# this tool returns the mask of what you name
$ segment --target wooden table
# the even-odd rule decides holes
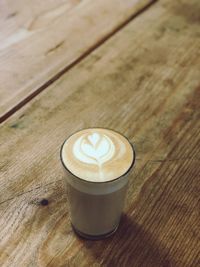
[[[199,0],[108,0],[73,0],[41,1],[9,0],[0,2],[0,83],[0,115],[1,119],[0,140],[0,266],[19,267],[30,266],[67,267],[79,266],[132,267],[200,267],[200,4]],[[114,236],[102,241],[88,241],[78,238],[71,229],[67,207],[67,198],[64,190],[62,177],[63,173],[59,158],[59,148],[64,139],[73,132],[80,128],[99,126],[112,128],[124,134],[135,144],[137,156],[134,172],[130,181],[126,204],[119,229]]]

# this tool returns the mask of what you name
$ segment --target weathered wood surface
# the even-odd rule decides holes
[[[1,145],[0,214],[1,235],[0,242],[0,262],[2,266],[131,266],[159,267],[164,266],[195,267],[200,265],[200,216],[199,212],[200,174],[200,57],[200,33],[199,22],[200,6],[199,1],[167,1],[163,0],[138,17],[86,59],[64,75],[36,98],[15,114],[2,126],[0,136]],[[137,152],[135,172],[131,178],[125,211],[119,231],[112,237],[103,241],[84,241],[76,237],[71,229],[66,205],[67,199],[63,190],[61,165],[59,161],[59,149],[62,142],[71,132],[90,126],[102,126],[116,129],[126,135],[134,142]],[[47,199],[50,203],[44,207],[41,199]]]
[[[1,86],[0,93],[0,121],[2,121],[35,95],[42,90],[47,87],[49,83],[71,66],[79,59],[88,54],[94,47],[99,45],[105,39],[112,34],[122,25],[128,21],[137,13],[155,0],[96,0],[98,1],[86,0],[82,1],[76,0],[71,0],[65,1],[61,0],[55,1],[50,0],[46,1],[26,1],[22,0],[16,1],[0,1],[0,82]]]

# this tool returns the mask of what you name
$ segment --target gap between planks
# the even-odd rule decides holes
[[[32,93],[23,99],[17,104],[12,108],[0,117],[0,124],[7,120],[7,119],[24,106],[35,97],[44,90],[57,80],[68,71],[78,64],[88,56],[94,51],[97,49],[108,40],[118,32],[121,30],[133,20],[140,15],[150,8],[150,7],[160,0],[152,0],[152,1],[142,8],[137,12],[129,16],[125,21],[120,24],[98,42],[97,43],[93,45],[88,49],[80,56],[69,64],[59,72],[57,73],[51,78],[38,88]]]

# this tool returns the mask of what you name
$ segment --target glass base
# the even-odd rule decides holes
[[[107,233],[100,235],[92,235],[86,234],[76,229],[73,225],[74,224],[71,224],[74,231],[79,237],[90,240],[98,240],[107,238],[114,234],[118,228],[118,226],[111,231]]]

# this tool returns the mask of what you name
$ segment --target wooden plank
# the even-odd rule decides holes
[[[28,101],[45,88],[53,81],[85,55],[86,55],[102,42],[135,16],[134,15],[156,0],[118,0],[104,1],[100,0],[96,1],[87,0],[81,1],[75,0],[65,1],[61,0],[57,1],[28,1],[21,0],[17,1],[9,0],[0,3],[0,70],[1,74],[0,79],[1,86],[0,95],[0,122],[4,120]]]
[[[91,254],[98,259],[102,259],[101,264],[107,266],[111,265],[122,266],[146,266],[150,267],[159,266],[198,266],[200,258],[199,237],[200,217],[197,210],[199,198],[197,187],[198,182],[197,177],[200,171],[199,165],[199,161],[191,160],[183,161],[165,161],[153,174],[143,188],[140,194],[136,205],[127,212],[128,215],[124,216],[119,233],[109,241],[96,244],[87,243],[82,245],[89,250],[84,254]],[[61,260],[62,256],[57,255],[53,260],[52,265],[57,261]]]
[[[166,0],[159,3],[136,19],[99,49],[53,84],[48,89],[19,111],[2,126],[0,135],[1,145],[1,165],[0,194],[1,226],[0,263],[4,266],[75,266],[169,266],[188,267],[199,266],[199,214],[197,208],[199,197],[199,162],[200,92],[199,27],[197,19],[193,20],[195,14],[199,14],[200,6],[198,1],[192,0],[189,5],[186,0],[178,3]],[[131,179],[125,211],[127,215],[123,217],[120,229],[112,238],[97,242],[82,241],[73,234],[65,205],[66,197],[63,193],[62,178],[62,170],[59,160],[59,147],[68,134],[83,127],[100,126],[113,128],[125,134],[135,143],[137,151],[136,169]],[[40,205],[43,198],[48,199],[49,204],[45,206]],[[185,8],[186,12],[179,12]]]
[[[162,11],[166,9],[156,7],[135,22],[131,27],[131,35],[128,27],[104,46],[97,53],[93,53],[90,58],[82,63],[74,70],[65,75],[49,88],[49,92],[43,94],[32,103],[20,111],[1,128],[1,135],[2,169],[5,176],[12,177],[7,191],[6,179],[2,179],[1,187],[6,194],[0,194],[1,201],[13,196],[12,189],[17,194],[35,187],[39,184],[44,184],[54,180],[60,168],[59,159],[56,153],[59,149],[61,142],[72,132],[83,127],[95,125],[102,125],[114,128],[125,134],[136,143],[137,151],[140,156],[139,161],[143,164],[149,157],[149,153],[153,152],[163,139],[164,134],[184,105],[189,97],[193,97],[194,91],[199,85],[199,71],[198,50],[199,46],[198,37],[198,25],[189,25],[184,19],[177,16],[168,17],[171,11]],[[168,153],[168,143],[164,142],[159,158]],[[30,165],[32,173],[24,172],[24,168]],[[158,42],[157,36],[160,31],[165,32]],[[173,22],[180,32],[177,39],[177,30],[172,29]],[[48,175],[41,171],[41,166],[45,166],[45,173],[49,168]],[[192,116],[194,111],[191,107],[187,112]],[[20,147],[19,151],[12,151],[14,146]],[[155,20],[155,16],[159,16],[159,26]],[[21,166],[16,165],[18,159]],[[186,54],[184,47],[188,48]],[[174,130],[176,134],[179,128]],[[143,19],[148,21],[144,24]],[[179,18],[179,25],[176,24]],[[53,171],[51,159],[53,161]]]
[[[143,187],[135,205],[126,210],[126,215],[123,215],[122,222],[118,231],[115,236],[107,240],[97,242],[83,241],[77,238],[74,234],[69,223],[68,214],[66,207],[67,198],[63,191],[63,186],[61,182],[54,183],[38,189],[7,202],[0,206],[1,219],[1,263],[5,263],[5,266],[14,266],[14,258],[17,265],[19,262],[24,266],[72,266],[87,266],[87,264],[93,264],[95,266],[108,266],[112,264],[116,266],[198,266],[199,254],[199,215],[197,211],[199,195],[197,187],[196,178],[199,173],[199,160],[167,161],[167,160],[160,165],[157,163],[148,163],[156,165],[157,169],[149,179],[149,173],[147,172],[145,178],[149,180]],[[44,198],[48,199],[49,203],[46,207],[41,204]],[[175,186],[176,190],[172,190]]]
[[[47,0],[46,3],[36,0],[34,2],[29,0],[26,1],[22,0],[15,1],[11,0],[1,1],[0,6],[0,31],[1,49],[10,45],[12,45],[12,41],[10,44],[8,41],[13,39],[12,37],[21,29],[25,28],[29,26],[33,20],[39,20],[39,23],[36,21],[40,28],[42,26],[46,26],[51,19],[50,17],[57,17],[59,14],[69,10],[75,8],[79,1],[68,1],[67,3],[63,0],[54,1],[50,0]]]

